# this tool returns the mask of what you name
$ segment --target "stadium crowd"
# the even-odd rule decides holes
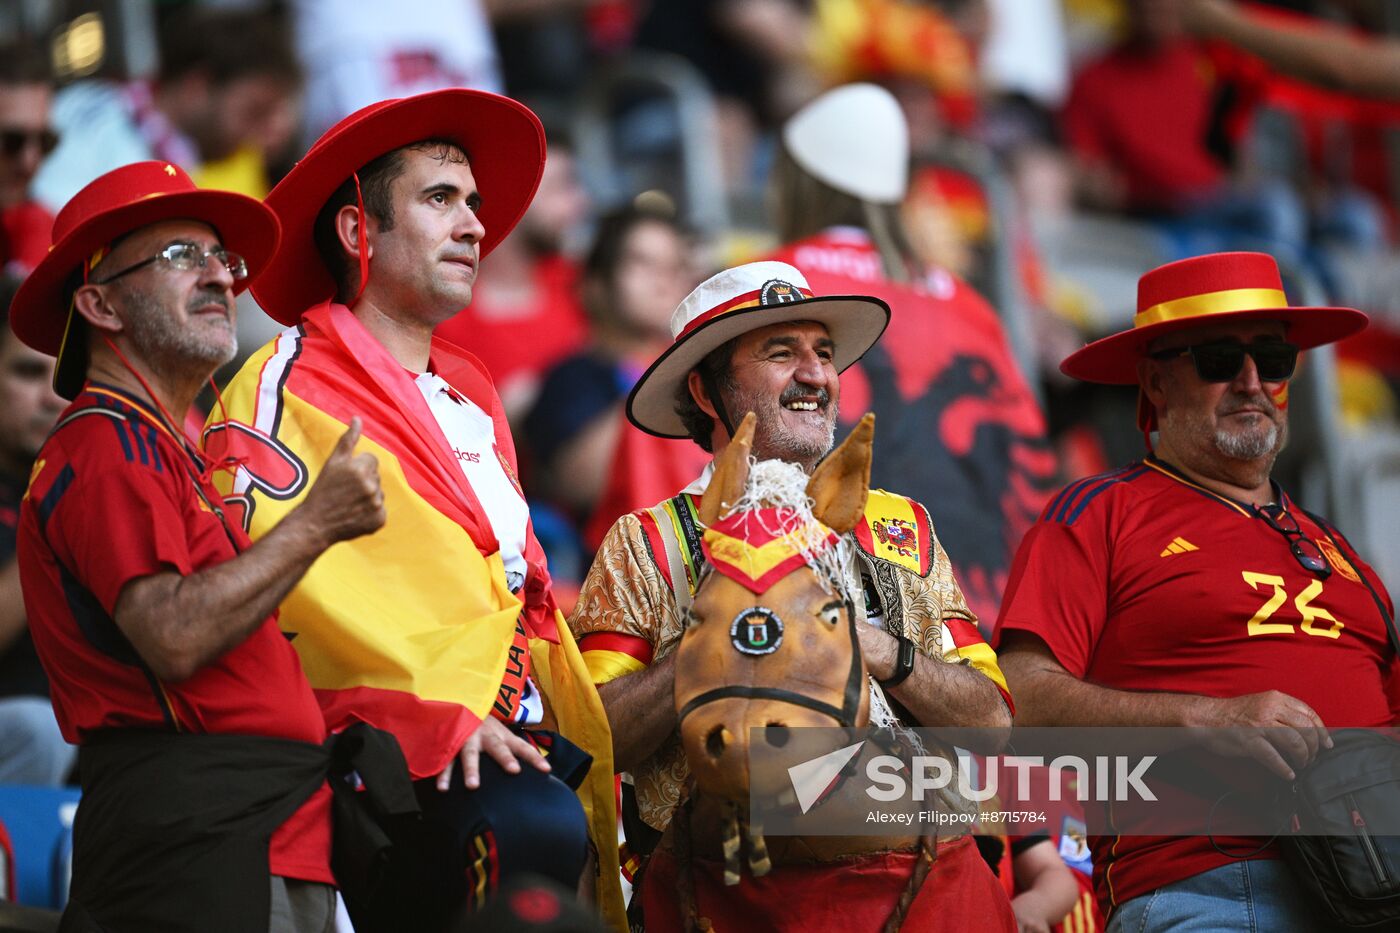
[[[1400,17],[1385,0],[358,0],[55,0],[0,9],[0,931],[54,929],[73,891],[64,929],[244,929],[247,908],[289,929],[583,929],[637,922],[647,864],[675,873],[665,832],[686,775],[672,703],[674,656],[704,553],[693,523],[716,456],[742,439],[744,411],[759,412],[753,451],[813,467],[840,434],[877,415],[869,489],[899,515],[843,528],[877,569],[882,545],[930,584],[866,573],[865,661],[906,725],[1282,725],[1302,737],[1257,757],[1286,778],[1317,754],[1328,726],[1394,726],[1400,702],[1386,588],[1400,585],[1392,532],[1400,506]],[[1192,905],[1253,885],[1267,927],[1292,929],[1308,911],[1266,847],[1239,862],[1185,843],[1091,844],[1068,818],[1057,834],[977,840],[1005,910],[984,915],[988,930],[1155,929],[1177,910],[1235,930],[1240,917]],[[208,829],[202,790],[155,777],[185,768],[209,781],[232,759],[278,793],[238,802],[269,845],[274,886],[250,897],[227,847],[149,862],[121,824],[82,814],[153,805]],[[1200,620],[1253,612],[1271,584],[1305,615],[1299,634],[1223,686],[1186,645],[1245,653],[1209,627],[1161,635],[1166,603]],[[380,822],[421,813],[383,892],[366,894],[371,865],[329,848],[330,813],[364,804],[315,780],[327,767],[365,779]],[[1159,580],[1156,561],[1210,543],[1247,556],[1280,548],[1296,580],[1272,565],[1223,572]],[[832,295],[887,309],[888,322],[851,337],[813,308]],[[191,752],[185,733],[252,735],[321,750],[308,758],[262,745]],[[122,916],[123,902],[162,900],[155,876],[186,886],[161,912]],[[225,619],[190,647],[166,616]],[[1347,670],[1345,692],[1309,673],[1290,694],[1280,671]],[[158,273],[192,277],[192,298],[136,283]],[[1254,418],[1227,446],[1200,419]],[[223,927],[179,913],[232,898]],[[945,890],[975,890],[946,857]],[[1181,509],[1159,529],[1143,502]],[[128,745],[108,737],[129,731],[163,741]],[[966,663],[950,680],[935,659]]]

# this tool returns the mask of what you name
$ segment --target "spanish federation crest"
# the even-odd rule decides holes
[[[917,537],[914,525],[906,520],[892,518],[881,518],[872,522],[872,530],[877,540],[907,559],[917,557]]]
[[[801,301],[804,297],[799,289],[790,283],[777,279],[772,279],[764,283],[760,291],[759,300],[760,306],[766,306]]]
[[[1329,563],[1340,575],[1353,582],[1360,583],[1360,577],[1350,563],[1334,544],[1329,540],[1322,538],[1317,541],[1318,548],[1324,555]]]

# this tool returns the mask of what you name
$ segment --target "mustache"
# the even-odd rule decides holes
[[[830,393],[824,388],[814,388],[797,384],[792,384],[781,393],[779,400],[779,405],[784,405],[790,402],[797,401],[813,394],[817,395],[817,400],[819,407],[823,408],[827,407],[830,401]]]
[[[1227,399],[1219,413],[1223,416],[1233,414],[1248,408],[1257,408],[1271,414],[1276,414],[1278,409],[1271,398],[1262,391],[1254,394],[1242,395],[1234,395]]]
[[[232,303],[226,294],[221,290],[203,289],[194,294],[187,305],[187,310],[192,311],[215,304],[223,308],[226,315],[231,314]]]

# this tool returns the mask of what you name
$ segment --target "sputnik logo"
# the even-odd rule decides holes
[[[866,741],[862,741],[788,768],[788,773],[801,810],[804,815],[835,786],[839,774],[851,759],[855,757]]]

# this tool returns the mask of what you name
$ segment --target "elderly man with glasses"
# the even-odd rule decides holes
[[[1064,360],[1063,372],[1092,382],[1139,385],[1139,426],[1158,442],[1144,459],[1116,471],[1073,483],[1056,496],[1021,544],[997,624],[996,643],[1024,725],[1198,727],[1213,752],[1254,760],[1286,781],[1331,743],[1328,728],[1390,726],[1396,719],[1387,689],[1396,664],[1380,602],[1394,613],[1380,581],[1336,528],[1304,508],[1270,479],[1273,465],[1288,436],[1288,385],[1300,352],[1363,330],[1367,316],[1353,309],[1288,307],[1273,258],[1259,253],[1228,253],[1181,260],[1142,276],[1134,328],[1088,345]],[[1311,929],[1315,923],[1275,844],[1216,837],[1093,837],[1096,891],[1114,929],[1165,929],[1189,916],[1205,929]]]
[[[18,292],[9,318],[16,336],[32,349],[57,357],[53,388],[71,402],[38,453],[20,511],[18,557],[24,600],[37,652],[50,678],[54,711],[65,738],[78,745],[83,797],[75,818],[71,893],[62,928],[325,932],[335,928],[325,721],[293,647],[278,625],[278,603],[332,544],[378,530],[386,518],[375,457],[355,452],[360,423],[352,422],[302,502],[255,545],[227,514],[228,506],[209,478],[215,466],[183,432],[184,415],[214,371],[235,355],[234,295],[265,267],[280,240],[277,217],[257,200],[227,192],[200,190],[170,162],[141,162],[102,175],[77,194],[57,216],[52,247]]]

